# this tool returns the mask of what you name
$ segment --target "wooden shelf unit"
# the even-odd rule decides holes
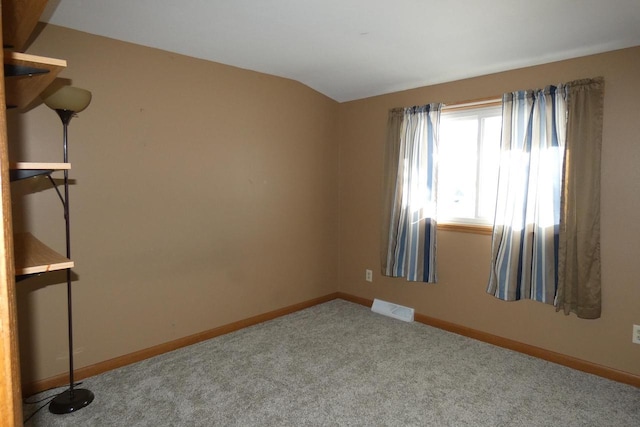
[[[6,108],[24,108],[29,106],[53,81],[61,70],[66,67],[66,61],[22,53],[27,45],[49,0],[0,0],[4,71],[2,76],[4,83],[0,87],[0,186],[2,193],[0,208],[0,221],[3,225],[0,235],[0,250],[3,258],[0,262],[0,345],[0,426],[17,427],[23,425],[17,317],[16,291],[15,287],[16,277],[73,268],[73,262],[45,245],[29,233],[13,234],[11,215],[10,180],[51,173],[56,170],[65,170],[71,167],[65,163],[19,163],[9,166],[6,118]]]

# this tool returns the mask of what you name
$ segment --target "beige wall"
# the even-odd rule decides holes
[[[432,86],[346,103],[340,105],[340,277],[341,291],[367,298],[379,298],[414,307],[419,313],[522,342],[634,374],[640,375],[640,345],[631,343],[632,324],[640,324],[640,196],[640,108],[637,103],[640,92],[640,47],[605,54]],[[438,237],[439,284],[419,284],[383,277],[379,273],[379,236],[383,150],[388,110],[393,107],[417,105],[433,102],[453,103],[496,96],[508,91],[542,87],[551,84],[601,75],[605,77],[606,90],[602,162],[602,265],[603,307],[601,320],[585,320],[555,312],[552,306],[531,302],[502,302],[485,293],[489,264],[490,236],[440,231]],[[364,282],[365,268],[374,269],[374,283]]]
[[[82,367],[337,291],[338,239],[337,103],[297,82],[98,37],[48,25],[27,52],[67,60],[68,68],[60,75],[93,92],[93,104],[70,123],[69,136],[72,186],[71,191],[72,257],[76,262],[74,287],[76,367]],[[68,370],[64,275],[51,274],[19,283],[19,317],[23,382],[28,382],[63,373]],[[23,114],[10,113],[11,159],[27,161],[62,161],[62,127],[57,115],[42,104]],[[44,241],[64,252],[64,223],[60,204],[47,182],[14,182],[16,228],[30,230]]]
[[[339,104],[296,82],[47,25],[27,52],[66,59],[70,66],[60,75],[94,92],[92,105],[70,123],[72,242],[77,278],[74,284],[76,366],[85,366],[339,290],[359,296],[384,299],[415,307],[420,313],[640,375],[640,346],[631,344],[631,325],[640,323],[640,261],[640,226],[635,219],[640,208],[640,122],[634,100],[640,93],[640,48],[444,84],[347,103]],[[602,214],[603,314],[600,320],[586,321],[556,313],[552,307],[530,302],[502,303],[485,293],[490,236],[439,232],[439,285],[417,284],[379,276],[379,229],[383,148],[388,108],[438,101],[453,102],[498,95],[502,92],[601,75],[606,79]],[[21,356],[24,382],[47,378],[67,371],[64,275],[54,273],[18,283]],[[22,114],[9,113],[11,160],[61,161],[61,123],[55,114],[41,104]],[[58,199],[46,182],[28,181],[13,184],[15,228],[30,231],[52,246],[64,251],[63,220]],[[374,283],[364,282],[364,268],[374,269]]]

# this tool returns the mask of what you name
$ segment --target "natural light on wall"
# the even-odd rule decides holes
[[[443,223],[451,223],[488,225],[493,223],[500,156],[501,112],[500,104],[452,111],[443,110],[440,122],[440,132],[438,150],[438,222]]]

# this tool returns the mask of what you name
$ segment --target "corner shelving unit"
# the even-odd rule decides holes
[[[0,426],[19,426],[23,424],[21,393],[20,368],[17,332],[17,308],[15,286],[16,277],[20,277],[73,267],[73,262],[50,248],[29,233],[13,235],[11,216],[10,181],[44,175],[50,176],[54,171],[70,169],[67,163],[17,163],[9,166],[5,108],[23,108],[29,106],[35,99],[56,77],[59,72],[66,67],[66,61],[36,56],[23,53],[26,44],[31,36],[48,0],[1,0],[3,59],[4,68],[3,75],[4,85],[0,86],[0,164],[0,186],[2,193],[0,208],[0,221],[2,225],[0,236],[0,307],[0,402]]]
[[[52,83],[60,71],[66,67],[66,61],[11,51],[5,51],[4,62],[5,86],[5,108],[23,108],[27,106]],[[73,262],[49,248],[29,233],[22,233],[14,237],[15,276],[23,276],[74,267]],[[8,27],[14,31],[10,42],[6,40],[6,29],[3,33],[3,45],[11,47],[23,47],[47,1],[39,0],[25,1],[2,1],[3,13],[8,9],[15,19],[23,19],[22,26],[18,20]],[[43,175],[48,175],[57,170],[68,170],[71,166],[67,163],[42,163],[20,162],[10,165],[10,181]],[[8,26],[3,14],[3,26]],[[33,12],[40,10],[36,17]]]
[[[55,78],[60,71],[66,67],[66,61],[13,52],[10,52],[5,58],[4,64],[5,74],[5,101],[7,108],[22,108],[28,106]],[[73,262],[60,255],[29,234],[25,233],[14,237],[14,252],[16,276],[23,277],[24,275],[35,274],[73,267]],[[70,163],[41,163],[19,162],[10,165],[10,181],[43,175],[49,175],[56,170],[70,170]],[[22,253],[22,251],[36,251],[36,254],[28,253]],[[34,264],[37,260],[40,264]],[[22,265],[23,261],[28,264]]]

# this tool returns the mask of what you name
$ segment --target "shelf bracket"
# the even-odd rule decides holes
[[[4,72],[6,77],[28,76],[40,74],[44,74],[49,73],[48,69],[32,67],[28,66],[13,64],[4,64]]]
[[[56,192],[58,195],[61,202],[63,206],[63,208],[66,207],[65,199],[55,183],[54,179],[53,178],[49,173],[47,176]],[[65,219],[67,218],[66,209],[65,210],[65,214],[64,212]]]
[[[16,181],[33,177],[44,175],[50,176],[51,173],[53,173],[53,169],[49,170],[27,169],[10,169],[10,182]]]

